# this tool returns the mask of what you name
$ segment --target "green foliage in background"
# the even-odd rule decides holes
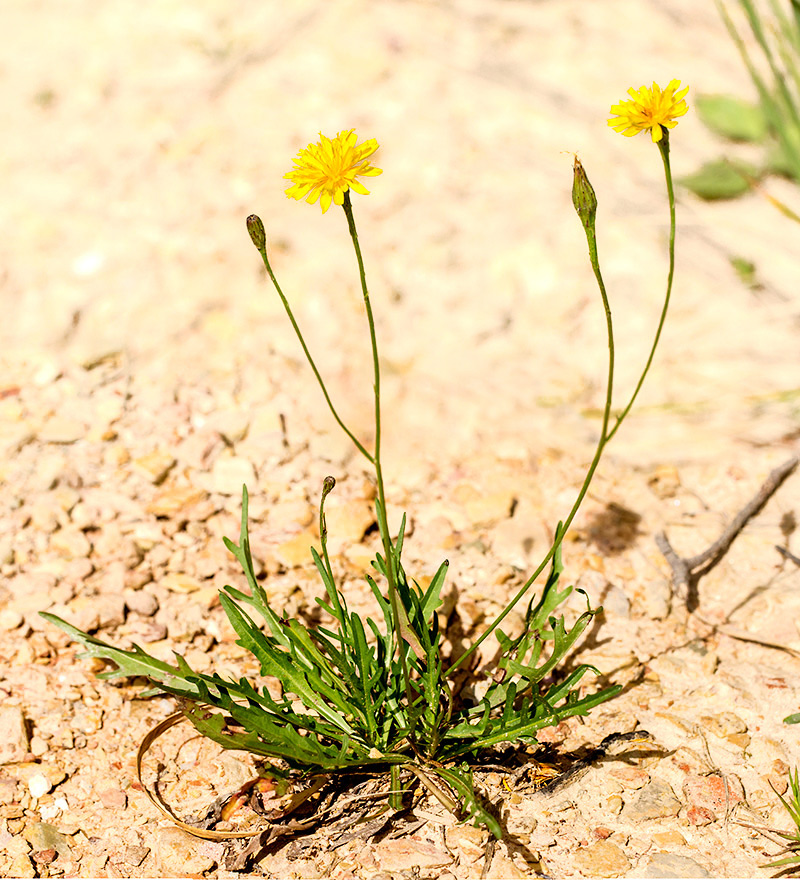
[[[746,22],[747,31],[739,30],[723,0],[716,0],[719,11],[749,73],[759,99],[755,104],[729,95],[699,95],[696,101],[697,114],[709,129],[730,142],[760,145],[762,156],[757,166],[727,157],[707,162],[696,172],[679,181],[704,200],[735,198],[754,187],[768,174],[781,175],[800,184],[800,4],[795,0],[738,0],[738,6]],[[743,34],[752,39],[757,47],[755,53],[748,49]],[[788,216],[799,219],[789,208],[776,204]]]

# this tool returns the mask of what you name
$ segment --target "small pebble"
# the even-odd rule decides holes
[[[43,774],[38,774],[31,777],[28,781],[28,788],[32,798],[37,800],[52,790],[52,785],[49,779]]]
[[[707,870],[694,860],[688,857],[671,853],[656,853],[651,857],[647,867],[641,876],[648,879],[653,878],[706,878],[712,876]]]
[[[104,806],[110,809],[124,809],[127,805],[127,795],[120,789],[113,788],[101,791],[99,797]]]
[[[156,450],[134,460],[132,464],[135,471],[151,482],[157,485],[164,481],[170,471],[176,462],[175,458],[168,453],[162,451]]]
[[[25,718],[20,707],[6,706],[0,708],[0,764],[21,761],[29,750],[29,740]]]
[[[48,420],[39,432],[39,439],[43,442],[57,444],[71,444],[86,436],[87,426],[79,421],[65,417],[55,416]]]
[[[55,849],[50,848],[50,849],[41,850],[33,853],[32,857],[35,862],[39,864],[48,865],[55,861],[57,854]]]
[[[575,855],[575,862],[579,870],[588,876],[608,878],[617,877],[627,872],[631,865],[627,857],[617,845],[607,840],[601,840],[594,844],[579,850]]]
[[[147,591],[135,591],[131,590],[125,592],[125,602],[129,610],[145,617],[151,617],[159,610],[159,602],[155,595]]]
[[[34,878],[38,875],[28,856],[24,854],[17,855],[8,867],[8,876],[16,878]]]
[[[214,463],[207,488],[212,492],[227,495],[237,496],[241,495],[243,485],[247,485],[252,492],[255,487],[257,478],[254,466],[249,460],[236,456],[231,457],[221,457]]]
[[[168,827],[159,830],[156,834],[155,841],[155,852],[157,861],[163,874],[167,876],[185,876],[189,874],[199,875],[213,868],[216,863],[214,859],[200,851],[197,840],[178,828]]]
[[[180,573],[170,573],[159,579],[159,584],[172,592],[186,594],[194,592],[202,587],[200,583],[196,578],[189,575]]]
[[[35,734],[31,739],[29,745],[31,753],[36,757],[40,757],[48,751],[48,746],[45,740]]]
[[[672,790],[668,783],[658,779],[653,779],[640,790],[637,798],[624,806],[623,815],[633,822],[661,818],[669,818],[677,815],[681,807],[681,803]]]
[[[22,614],[18,610],[10,608],[5,608],[0,613],[0,631],[7,632],[13,631],[22,625],[24,619]]]

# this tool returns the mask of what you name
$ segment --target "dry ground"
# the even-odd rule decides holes
[[[385,375],[386,463],[394,516],[409,512],[408,569],[425,573],[448,556],[462,624],[480,628],[546,550],[549,532],[571,504],[596,437],[605,370],[604,323],[570,198],[572,151],[578,152],[598,193],[601,256],[617,322],[620,400],[636,379],[663,297],[667,213],[659,156],[646,138],[623,139],[606,127],[607,108],[632,85],[679,78],[696,92],[752,92],[713,6],[686,0],[409,0],[80,2],[7,0],[0,83],[5,114],[2,261],[0,596],[0,873],[13,876],[229,876],[220,845],[188,839],[155,811],[135,783],[134,752],[146,729],[172,710],[169,701],[131,701],[134,689],[98,682],[70,644],[36,615],[49,608],[119,644],[137,640],[166,658],[175,646],[201,668],[238,672],[249,668],[215,599],[218,587],[239,577],[220,540],[237,534],[241,483],[251,487],[254,545],[275,602],[301,614],[320,592],[306,553],[321,479],[336,476],[329,523],[341,574],[350,580],[354,607],[367,607],[360,576],[373,543],[366,476],[324,407],[245,232],[244,217],[255,210],[265,219],[274,264],[347,418],[360,435],[370,433],[369,352],[343,217],[284,199],[282,177],[296,151],[318,135],[352,127],[382,144],[371,196],[354,199],[379,325]],[[567,576],[606,607],[605,620],[579,656],[633,687],[584,721],[565,724],[550,737],[565,752],[641,726],[652,732],[658,747],[600,765],[554,799],[484,781],[504,805],[510,837],[486,860],[485,834],[453,824],[429,805],[419,828],[393,839],[279,849],[253,868],[255,876],[334,878],[568,876],[761,876],[775,845],[737,822],[787,826],[774,792],[800,758],[797,729],[780,720],[798,707],[800,660],[783,652],[730,637],[733,630],[799,649],[800,574],[773,547],[796,548],[797,476],[792,477],[700,586],[700,611],[690,619],[669,599],[668,570],[653,540],[663,527],[686,556],[704,550],[774,467],[798,450],[798,228],[755,194],[731,204],[704,204],[679,191],[680,234],[674,304],[659,356],[637,410],[612,445],[566,549]],[[248,778],[243,756],[217,756],[178,727],[164,754],[175,780],[166,794],[184,812]],[[723,149],[690,113],[672,135],[675,174],[687,173]],[[733,255],[755,261],[760,284],[743,286],[729,264]],[[769,191],[797,206],[796,189],[774,181]]]

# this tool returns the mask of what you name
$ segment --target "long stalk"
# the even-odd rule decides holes
[[[253,242],[258,250],[271,281],[278,294],[307,360],[322,391],[325,400],[332,414],[339,425],[353,442],[357,449],[370,463],[375,464],[374,458],[341,419],[331,399],[323,379],[309,350],[299,326],[293,314],[291,307],[278,282],[271,266],[266,249],[266,241],[262,221],[254,215],[248,218],[248,228]]]
[[[669,264],[666,293],[662,310],[652,346],[643,371],[628,404],[616,418],[615,423],[606,439],[610,440],[614,435],[634,404],[652,364],[664,325],[671,297],[675,264],[675,251],[676,217],[674,191],[669,156],[669,129],[662,128],[663,134],[662,138],[658,143],[659,151],[663,162],[668,196],[670,217],[669,258]]]
[[[363,298],[369,327],[373,364],[374,415],[375,425],[374,452],[372,458],[376,476],[378,499],[376,507],[380,535],[384,551],[389,600],[395,628],[395,636],[403,673],[407,698],[410,704],[413,698],[412,688],[403,643],[407,642],[419,657],[425,658],[425,653],[418,639],[411,629],[404,608],[400,602],[397,589],[397,563],[395,551],[389,532],[381,454],[381,423],[380,366],[374,320],[361,250],[351,205],[349,189],[344,192],[343,207],[356,256]]]
[[[585,497],[606,446],[628,414],[640,390],[652,363],[665,320],[671,294],[674,270],[675,218],[674,192],[669,159],[668,129],[662,127],[663,137],[658,143],[663,161],[669,202],[670,220],[669,267],[666,295],[653,345],[640,378],[629,402],[617,418],[613,427],[608,430],[613,390],[614,360],[615,354],[611,313],[598,259],[593,216],[590,223],[581,216],[586,234],[591,263],[600,292],[606,316],[609,356],[608,380],[601,432],[593,458],[577,497],[564,521],[558,525],[552,545],[537,568],[503,610],[482,635],[444,672],[445,677],[451,675],[480,645],[499,625],[524,596],[552,558],[561,543]]]

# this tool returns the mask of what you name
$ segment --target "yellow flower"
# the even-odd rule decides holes
[[[652,88],[644,86],[637,90],[632,88],[627,91],[633,100],[623,101],[611,107],[612,116],[607,123],[617,132],[629,137],[646,130],[650,129],[653,142],[659,142],[663,135],[663,128],[674,128],[677,124],[676,117],[682,116],[689,110],[684,98],[690,87],[677,91],[680,87],[680,80],[672,80],[663,91],[654,81]]]
[[[357,136],[353,129],[340,132],[332,140],[320,134],[320,143],[311,144],[305,149],[301,149],[294,160],[295,168],[284,176],[294,184],[286,192],[288,198],[304,199],[312,205],[319,198],[321,209],[324,214],[333,202],[338,205],[343,205],[344,193],[351,188],[362,195],[370,193],[356,178],[360,176],[374,176],[382,173],[381,169],[372,166],[366,161],[379,147],[374,138],[356,146]]]

